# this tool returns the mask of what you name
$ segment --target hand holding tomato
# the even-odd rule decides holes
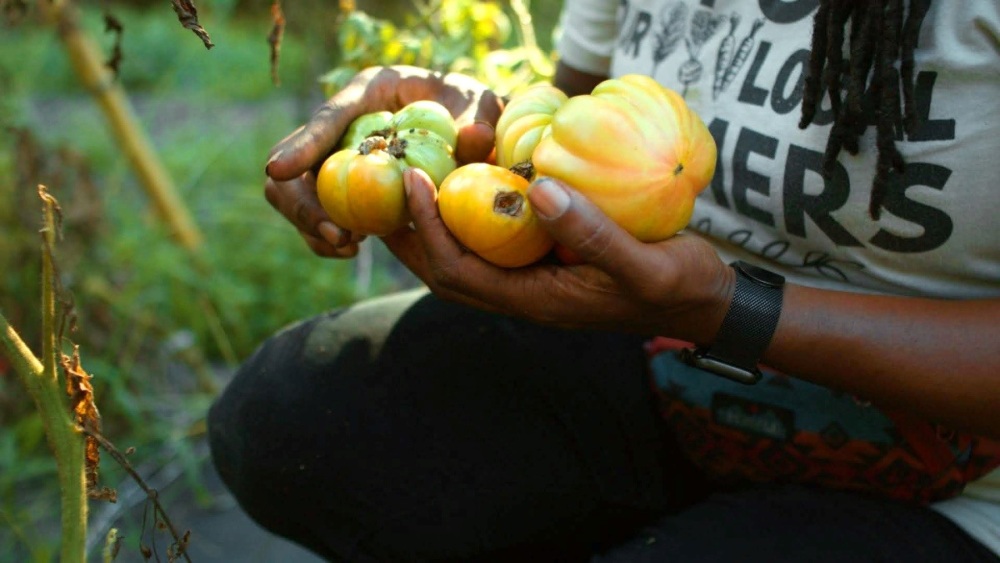
[[[613,329],[645,334],[660,334],[699,343],[710,342],[722,323],[735,282],[734,275],[708,243],[693,235],[681,234],[657,243],[644,243],[633,237],[572,188],[549,178],[532,183],[527,196],[542,224],[557,242],[578,255],[585,264],[568,266],[543,263],[516,269],[499,268],[460,246],[441,220],[435,200],[435,188],[424,173],[411,169],[404,174],[408,192],[408,205],[416,230],[404,229],[383,239],[389,248],[439,296],[489,310],[521,316],[537,322],[570,328]]]
[[[348,257],[356,254],[356,244],[360,238],[334,225],[320,205],[316,194],[314,169],[331,153],[354,119],[368,113],[379,111],[396,111],[416,100],[434,100],[445,106],[457,120],[459,131],[455,154],[459,162],[484,161],[493,148],[494,127],[502,109],[502,101],[479,82],[469,77],[457,74],[444,75],[416,67],[394,66],[368,68],[357,75],[346,87],[331,98],[314,114],[310,120],[272,148],[266,170],[269,179],[265,185],[265,196],[272,206],[296,227],[315,254],[330,257]]]

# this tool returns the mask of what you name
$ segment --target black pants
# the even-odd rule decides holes
[[[263,526],[335,561],[837,561],[998,561],[995,557],[944,518],[929,510],[854,495],[794,487],[756,487],[735,491],[714,491],[675,451],[656,412],[639,337],[595,332],[565,332],[445,303],[425,293],[413,292],[367,302],[295,325],[270,338],[242,367],[210,412],[209,420],[213,459],[222,478],[248,514]]]

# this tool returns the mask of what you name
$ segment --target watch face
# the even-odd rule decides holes
[[[783,286],[785,282],[784,277],[780,275],[743,261],[738,261],[733,264],[737,270],[752,280],[764,286],[778,288]]]

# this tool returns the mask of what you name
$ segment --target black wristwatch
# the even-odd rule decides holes
[[[689,365],[744,384],[755,384],[763,377],[757,366],[759,359],[769,344],[777,326],[781,311],[783,298],[784,277],[775,273],[742,261],[737,261],[729,265],[736,271],[736,285],[732,301],[714,342],[707,346],[700,346],[682,351],[681,358]]]

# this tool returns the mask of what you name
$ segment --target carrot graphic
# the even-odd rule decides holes
[[[723,88],[724,77],[730,63],[735,47],[735,31],[740,21],[740,17],[738,13],[734,12],[730,15],[730,27],[729,32],[720,44],[717,56],[716,66],[714,75],[713,94],[713,99],[717,99]]]
[[[724,75],[721,89],[724,90],[730,85],[747,60],[755,42],[755,34],[763,25],[765,20],[761,18],[754,21],[751,30],[746,37],[742,40],[738,49]]]

